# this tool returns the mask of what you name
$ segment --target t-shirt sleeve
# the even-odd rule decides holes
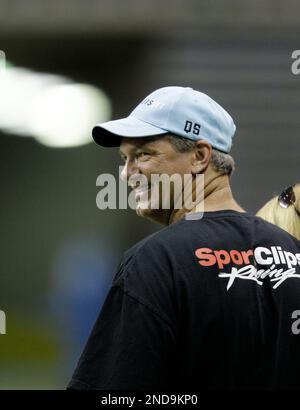
[[[174,347],[174,334],[170,325],[158,312],[140,298],[136,297],[117,282],[111,288],[83,352],[68,388],[72,389],[113,390],[152,390],[163,389],[168,376],[169,365]]]

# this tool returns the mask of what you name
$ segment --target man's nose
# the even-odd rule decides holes
[[[131,160],[126,162],[121,172],[120,177],[122,181],[127,182],[131,176],[136,174],[140,172],[139,171],[135,161],[133,160]]]

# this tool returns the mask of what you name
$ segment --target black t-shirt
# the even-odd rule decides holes
[[[183,219],[142,240],[124,254],[109,293],[68,387],[73,389],[168,390],[182,390],[259,388],[300,388],[300,324],[296,322],[300,315],[300,242],[279,228],[247,213],[225,210],[205,213],[202,219],[196,220]]]

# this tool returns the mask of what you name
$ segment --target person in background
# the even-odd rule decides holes
[[[283,190],[283,191],[278,197],[274,197],[269,201],[257,212],[257,216],[258,216],[269,222],[274,224],[283,229],[295,237],[300,241],[300,183],[297,183]]]

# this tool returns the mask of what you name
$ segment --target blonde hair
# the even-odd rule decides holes
[[[300,241],[300,183],[297,183],[293,188],[295,195],[295,202],[291,204],[286,208],[284,208],[279,204],[278,200],[278,196],[273,198],[268,202],[258,211],[256,215],[262,218],[267,221],[276,225],[285,230],[295,237]]]

